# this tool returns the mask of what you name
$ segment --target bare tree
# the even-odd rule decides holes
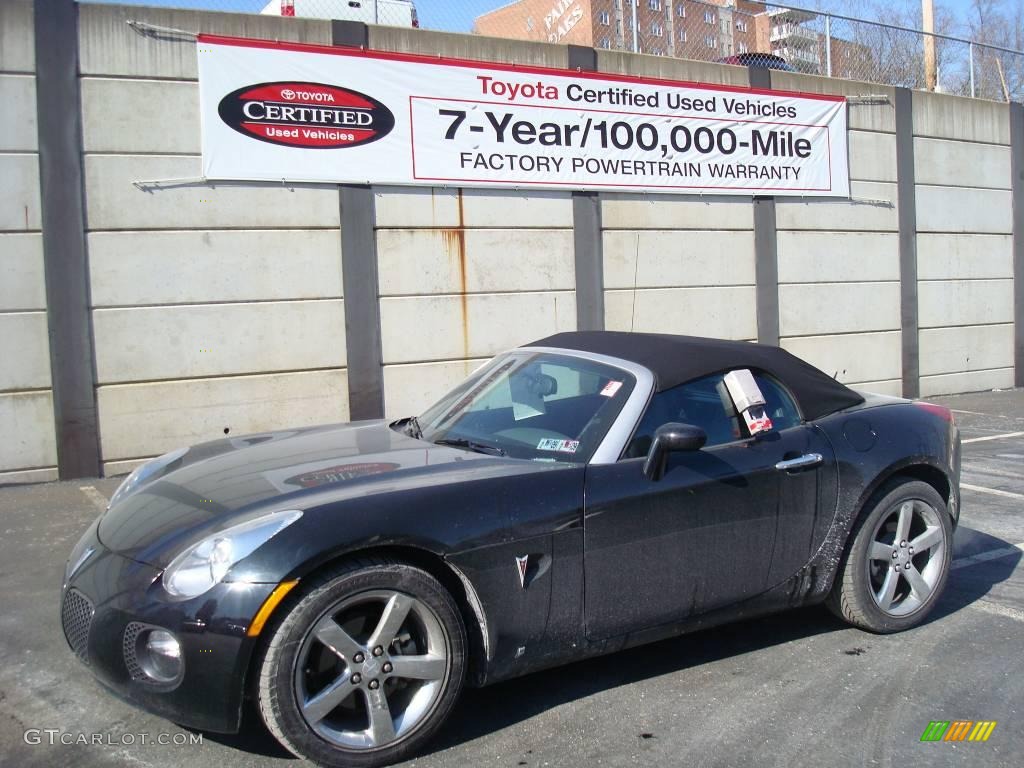
[[[975,46],[975,72],[976,94],[980,97],[1006,101],[1019,100],[1024,96],[1024,56],[984,46],[989,45],[1021,51],[1024,44],[1024,3],[1020,0],[972,0],[966,25],[967,36],[981,45]]]

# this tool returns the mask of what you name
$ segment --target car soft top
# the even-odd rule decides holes
[[[654,373],[658,393],[701,377],[738,368],[751,368],[769,374],[784,384],[796,398],[805,418],[811,420],[863,402],[863,397],[818,369],[778,347],[762,344],[677,335],[602,331],[583,331],[556,334],[524,346],[559,348],[595,353],[630,361],[644,366]]]

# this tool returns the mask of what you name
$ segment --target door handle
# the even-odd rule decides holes
[[[816,453],[810,453],[795,458],[781,461],[775,464],[775,469],[779,471],[796,472],[816,467],[823,463],[823,455]]]

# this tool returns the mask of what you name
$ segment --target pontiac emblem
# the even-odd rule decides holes
[[[529,555],[522,556],[515,556],[521,588],[525,589],[525,584],[527,569],[528,567]]]

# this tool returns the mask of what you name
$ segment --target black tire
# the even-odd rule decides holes
[[[950,570],[953,530],[946,503],[933,487],[921,481],[898,480],[884,486],[875,495],[855,525],[826,604],[835,615],[851,624],[875,633],[893,633],[908,629],[922,622],[942,595]],[[910,504],[911,527],[904,537],[898,537],[901,510]],[[923,550],[923,544],[938,536],[942,541]],[[914,584],[922,586],[920,591],[910,584],[911,569],[915,575]],[[888,590],[891,579],[895,585],[891,594]],[[916,550],[912,547],[916,541],[921,543]],[[929,593],[922,588],[930,585]],[[882,608],[888,602],[889,610]]]
[[[280,617],[267,629],[269,638],[259,661],[257,704],[267,729],[291,752],[320,765],[335,768],[374,768],[408,758],[428,741],[448,717],[461,691],[466,669],[466,633],[458,607],[449,592],[428,572],[401,562],[364,557],[333,568],[314,578],[279,608]],[[331,719],[343,717],[357,718],[360,702],[364,711],[367,739],[374,742],[374,713],[384,712],[391,722],[398,700],[412,702],[429,700],[429,705],[418,705],[419,713],[411,726],[400,725],[392,740],[356,746],[331,741],[325,733],[337,727],[337,734],[356,733]],[[384,614],[394,601],[412,598],[412,608],[378,657],[368,645],[365,654],[339,651],[317,639],[331,626],[344,628],[343,638],[360,642],[358,632],[349,629],[360,624],[380,633],[385,625]],[[415,680],[401,676],[397,670],[406,645],[439,641],[443,637],[447,662],[436,680]],[[341,694],[342,682],[353,684],[353,692],[323,715],[313,715],[310,704],[332,685],[327,684],[300,703],[306,685],[313,679],[310,667],[337,664],[340,674],[333,668],[326,673]],[[429,660],[438,668],[439,660],[421,649],[416,657],[406,656],[405,661]],[[380,619],[372,619],[373,600],[378,597],[385,602]],[[417,640],[415,635],[429,625],[429,639]],[[396,664],[392,675],[384,675],[391,660]],[[429,696],[421,690],[430,685]],[[345,619],[355,611],[355,619]]]

